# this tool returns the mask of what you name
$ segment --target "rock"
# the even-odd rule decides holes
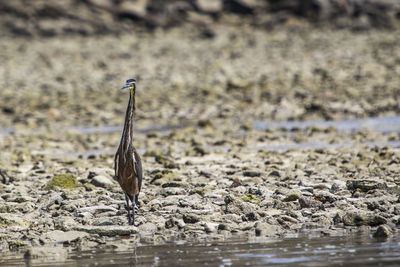
[[[380,225],[373,234],[373,237],[379,239],[386,239],[390,237],[392,233],[392,231],[390,227],[386,225]]]
[[[383,217],[379,215],[371,215],[368,221],[368,225],[372,226],[376,226],[380,225],[385,224],[387,223],[387,219],[386,219]]]
[[[282,229],[280,226],[276,225],[272,225],[267,223],[257,222],[255,225],[255,235],[261,237],[274,237],[278,236]]]
[[[166,155],[163,151],[159,150],[147,150],[145,154],[142,156],[147,157],[154,157],[155,161],[160,164],[161,164],[166,168],[179,168],[178,164],[174,163],[174,162],[170,156]]]
[[[250,177],[259,177],[261,176],[261,172],[252,170],[247,170],[243,172],[243,176]]]
[[[386,189],[387,187],[387,185],[385,183],[381,182],[378,180],[372,180],[363,179],[359,180],[350,180],[346,182],[346,187],[347,185],[348,190],[354,191],[358,189],[359,189],[364,192],[367,192],[371,190],[378,189]]]
[[[259,204],[261,201],[256,195],[248,193],[249,194],[245,194],[240,197],[241,200],[247,202],[256,203],[254,204]]]
[[[138,227],[139,233],[141,234],[145,233],[146,234],[154,234],[158,229],[157,225],[153,223],[148,222],[143,224]]]
[[[76,210],[76,213],[87,213],[85,212],[94,213],[98,213],[110,211],[116,212],[119,211],[115,208],[110,206],[101,205],[103,206],[96,206],[86,207],[80,208]]]
[[[198,215],[192,214],[184,214],[183,216],[183,220],[185,223],[189,223],[193,224],[198,222],[200,221],[200,217]]]
[[[291,194],[284,198],[282,201],[286,202],[290,202],[298,200],[300,197],[301,199],[301,195],[297,193],[292,193],[294,194]]]
[[[46,204],[46,208],[48,208],[53,205],[56,204],[60,205],[63,200],[62,193],[60,192],[55,192],[54,194],[53,192]]]
[[[163,223],[166,225],[164,225],[166,229],[169,229],[175,227],[173,226],[177,226],[180,230],[181,229],[186,225],[184,221],[181,219],[179,219],[172,217],[170,218]]]
[[[175,173],[167,173],[160,178],[154,181],[154,184],[157,185],[162,185],[160,186],[164,188],[169,187],[182,187],[184,188],[188,186],[188,184],[184,182],[182,182],[182,179]]]
[[[147,205],[150,209],[150,211],[155,211],[159,210],[162,206],[162,202],[158,199],[154,199],[150,201]]]
[[[345,226],[361,226],[363,225],[376,226],[387,223],[387,220],[383,217],[378,215],[365,213],[361,212],[348,212],[343,216],[342,220]]]
[[[66,232],[58,230],[54,230],[56,231],[52,231],[42,234],[42,238],[50,240],[51,242],[60,243],[69,243],[77,240],[81,238],[88,237],[89,235],[88,233],[76,231],[68,231]]]
[[[295,223],[299,222],[298,221],[298,220],[290,216],[285,215],[281,215],[278,219],[280,219],[286,222]]]
[[[205,232],[209,233],[213,233],[217,232],[218,228],[219,230],[219,226],[220,224],[218,223],[207,222],[203,224]]]
[[[55,190],[56,188],[65,189],[76,189],[74,188],[78,187],[78,182],[77,178],[73,175],[69,173],[65,173],[67,174],[62,174],[56,175],[46,184],[45,189],[50,190],[48,189],[52,189]]]
[[[221,0],[196,0],[195,3],[197,9],[202,12],[207,13],[216,13],[222,11],[223,5],[223,1]]]
[[[344,181],[336,180],[335,180],[330,189],[331,194],[332,193],[335,193],[339,191],[344,190],[347,188],[346,183]]]
[[[257,1],[247,0],[230,0],[228,1],[224,1],[225,3],[225,8],[229,11],[234,13],[246,15],[253,14],[256,6]]]
[[[54,228],[58,230],[68,231],[72,230],[72,226],[73,228],[76,224],[76,223],[73,217],[67,216],[58,216],[60,217],[55,217],[53,220]]]
[[[257,213],[253,212],[250,212],[242,216],[242,220],[245,221],[257,221],[260,217]]]
[[[317,201],[309,197],[301,197],[300,199],[299,197],[299,202],[301,209],[306,208],[319,208],[323,209],[323,204],[319,201]]]
[[[187,193],[187,192],[184,188],[172,187],[168,187],[166,188],[162,188],[160,191],[160,195],[165,196],[182,195],[186,195]]]
[[[6,242],[8,243],[7,244],[10,251],[15,251],[20,250],[20,249],[28,246],[27,242],[26,241],[14,240],[10,240]]]
[[[275,170],[271,171],[269,174],[269,176],[280,177],[281,177],[281,173],[279,171]]]
[[[250,202],[244,201],[237,199],[232,199],[232,201],[226,204],[226,212],[229,213],[234,213],[234,214],[242,216],[243,214],[247,214],[251,212],[255,212],[257,207],[257,205]]]
[[[99,175],[93,177],[91,183],[96,186],[99,187],[105,188],[109,188],[113,186],[114,184],[112,180],[105,176]]]
[[[32,224],[31,223],[30,221],[24,219],[23,217],[16,214],[6,213],[0,213],[0,229],[3,228],[7,228],[11,226],[15,226],[28,227]]]
[[[109,226],[86,226],[81,225],[77,226],[73,226],[72,229],[73,230],[86,232],[92,234],[97,234],[101,236],[110,236],[108,237],[117,236],[126,236],[137,233],[138,231],[137,227],[133,226],[113,226],[115,225]]]
[[[342,222],[343,222],[345,226],[356,226],[367,225],[368,223],[368,217],[365,213],[347,212],[342,218]]]
[[[35,263],[40,263],[59,262],[63,262],[67,260],[68,253],[67,249],[66,249],[62,247],[33,247],[28,249],[25,253],[25,258],[29,259],[30,260],[34,260]]]

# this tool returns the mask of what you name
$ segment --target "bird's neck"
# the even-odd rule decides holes
[[[122,140],[122,144],[124,147],[126,152],[128,147],[132,142],[133,140],[133,119],[135,111],[135,97],[133,93],[131,92],[129,101],[126,113],[125,121]]]

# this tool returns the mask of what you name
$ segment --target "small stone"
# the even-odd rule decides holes
[[[56,175],[46,184],[45,189],[50,190],[48,189],[53,189],[53,190],[57,188],[66,189],[73,189],[77,187],[78,187],[78,182],[77,178],[73,175],[69,173],[65,173],[67,174],[62,174]]]
[[[256,236],[265,237],[275,237],[280,234],[281,228],[281,227],[276,225],[272,225],[267,223],[263,223],[257,222],[255,225],[255,234]]]
[[[253,212],[250,212],[242,216],[242,220],[245,221],[257,221],[260,217],[257,213]]]
[[[373,237],[379,239],[386,239],[390,237],[392,232],[389,226],[385,225],[380,225],[373,234]]]
[[[110,236],[108,237],[115,236],[129,236],[129,235],[137,233],[138,231],[137,227],[133,226],[113,226],[115,225],[109,226],[110,225],[104,226],[86,226],[80,225],[78,226],[73,226],[72,229],[73,230],[86,232],[92,234],[97,234],[101,236]]]
[[[201,12],[210,13],[214,13],[222,11],[223,5],[223,1],[219,0],[196,0],[195,2],[196,6]]]
[[[100,175],[93,177],[92,181],[90,182],[94,185],[98,187],[107,188],[109,188],[113,186],[114,184],[108,177]]]
[[[7,241],[7,242],[9,250],[14,251],[16,251],[24,247],[27,247],[27,242],[18,240],[11,240]]]
[[[205,232],[210,233],[216,232],[219,228],[219,225],[221,225],[217,223],[207,222],[203,225],[204,227]]]
[[[158,230],[157,225],[153,223],[148,222],[143,224],[138,227],[140,233],[143,234],[141,233],[149,234],[153,234]]]
[[[96,206],[86,207],[80,208],[75,211],[78,213],[87,213],[85,212],[94,213],[99,213],[103,212],[112,211],[116,212],[119,211],[115,208],[110,206],[100,205],[102,206]]]
[[[285,202],[290,202],[298,200],[300,197],[301,199],[301,195],[297,193],[294,193],[287,196],[287,197],[282,200]]]
[[[299,221],[294,218],[290,216],[282,215],[279,217],[284,221],[292,223],[296,223]]]
[[[193,224],[198,222],[200,221],[200,217],[198,215],[192,214],[184,214],[183,216],[183,220],[185,223],[189,223]]]
[[[275,170],[271,172],[270,171],[269,176],[280,177],[281,177],[281,175],[279,171]]]
[[[31,222],[28,221],[23,218],[23,217],[16,214],[6,213],[0,213],[0,229],[3,228],[7,228],[11,226],[15,226],[28,227],[30,226]]]
[[[261,172],[257,171],[249,170],[245,171],[243,173],[244,176],[249,177],[259,177],[261,176]]]
[[[374,215],[370,217],[368,221],[368,225],[372,226],[376,226],[384,224],[388,223],[387,222],[387,220],[383,217],[378,215]]]
[[[187,192],[184,188],[172,187],[165,187],[167,188],[162,188],[162,190],[160,190],[160,195],[167,197],[167,196],[182,195],[186,195],[187,193]]]
[[[68,231],[73,229],[70,229],[76,225],[76,223],[73,217],[67,216],[58,216],[60,217],[55,217],[53,220],[54,227],[55,229],[59,230]]]
[[[248,193],[249,194],[245,194],[240,197],[241,200],[247,202],[256,203],[254,204],[259,204],[261,201],[256,195]]]
[[[356,226],[367,225],[368,223],[368,217],[366,214],[362,213],[348,212],[343,216],[342,220],[345,226]]]
[[[323,204],[319,201],[313,199],[309,197],[301,197],[300,199],[299,197],[299,202],[301,209],[306,208],[318,208],[316,207],[323,209]]]
[[[382,182],[381,184],[379,181],[375,180],[360,179],[362,180],[350,180],[346,182],[346,187],[347,185],[348,190],[354,191],[358,189],[364,192],[367,192],[371,190],[378,189],[386,189],[387,187],[388,186],[384,183]]]

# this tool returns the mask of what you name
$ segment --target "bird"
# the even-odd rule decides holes
[[[136,83],[136,79],[128,79],[125,85],[121,86],[121,90],[125,89],[129,89],[130,95],[125,117],[125,121],[121,139],[119,146],[115,155],[114,164],[115,177],[125,194],[125,198],[128,212],[128,219],[129,225],[135,225],[135,207],[138,202],[138,196],[141,190],[142,184],[142,164],[141,159],[133,144],[133,119],[135,115],[135,103]],[[131,215],[129,202],[131,201],[132,205],[132,217]]]

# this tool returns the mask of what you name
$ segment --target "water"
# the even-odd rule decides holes
[[[319,121],[315,120],[309,121],[266,121],[254,120],[253,125],[254,129],[263,131],[268,129],[275,130],[280,128],[291,129],[295,128],[304,130],[305,129],[312,126],[316,126],[324,128],[333,127],[340,131],[352,131],[364,129],[369,129],[383,133],[400,133],[400,116],[389,116],[387,117],[375,117],[334,121]],[[101,126],[80,126],[58,127],[52,127],[56,132],[75,131],[81,134],[91,134],[100,133],[107,134],[122,131],[122,125],[105,125]],[[165,133],[173,129],[179,129],[194,124],[189,122],[185,122],[178,125],[155,125],[141,129],[136,129],[137,134],[144,134],[150,131]],[[6,136],[15,133],[16,129],[13,127],[9,128],[0,128],[0,135]],[[29,133],[32,134],[38,134],[45,133],[49,130],[42,130],[36,129]]]
[[[272,130],[281,128],[292,129],[296,128],[305,130],[307,127],[316,126],[324,128],[333,127],[340,131],[353,131],[363,129],[369,129],[377,131],[384,133],[391,133],[393,132],[400,133],[400,116],[389,116],[387,117],[375,117],[358,119],[354,119],[335,121],[284,121],[280,122],[276,121],[275,122],[259,121],[254,121],[253,125],[256,130],[265,130],[270,129]]]
[[[24,259],[22,254],[11,255],[1,258],[0,265],[5,266],[123,266],[247,266],[400,266],[400,238],[396,237],[391,240],[382,242],[365,235],[349,235],[334,237],[317,237],[307,236],[296,238],[286,238],[279,240],[262,240],[251,242],[241,240],[226,242],[196,243],[188,243],[182,244],[172,243],[158,246],[142,245],[122,251],[108,250],[72,251],[64,261],[45,261]]]
[[[314,126],[325,128],[332,127],[340,131],[345,131],[350,132],[364,129],[368,129],[380,132],[384,134],[391,133],[400,133],[400,116],[391,116],[387,117],[376,117],[336,121],[253,121],[253,128],[258,131],[282,129],[299,129],[304,130],[308,128]],[[292,142],[287,142],[275,144],[265,144],[247,148],[254,150],[286,151],[290,149],[302,150],[310,148],[313,149],[335,149],[343,147],[352,147],[358,145],[363,145],[371,147],[377,146],[381,147],[386,146],[390,146],[393,148],[400,149],[400,141],[380,141],[356,142],[345,142],[335,143],[319,142],[315,142],[304,142],[300,143]],[[53,128],[58,132],[64,132],[71,131],[81,135],[100,134],[109,134],[121,131],[122,125],[104,125],[102,126],[80,126],[58,127]],[[42,151],[38,152],[32,151],[34,153],[53,155],[65,155],[73,157],[84,157],[106,155],[111,155],[115,153],[115,150],[99,149],[82,152],[52,151]],[[144,135],[151,131],[157,132],[161,134],[165,134],[174,129],[179,129],[191,125],[190,122],[185,122],[180,125],[153,125],[146,128],[135,129],[136,135]],[[226,152],[232,148],[228,146],[206,146],[205,148],[210,151],[215,151]],[[15,133],[17,129],[11,128],[0,128],[0,135],[6,136]],[[48,130],[38,129],[34,129],[27,134],[39,134],[46,133]],[[138,148],[139,152],[144,153],[144,149]],[[182,147],[183,151],[187,147]]]

